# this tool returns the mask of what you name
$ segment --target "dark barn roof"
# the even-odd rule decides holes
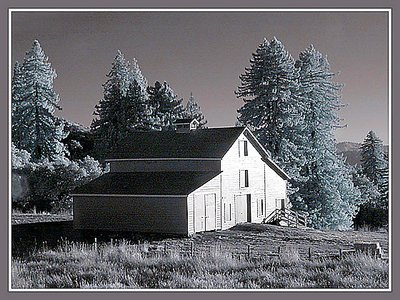
[[[183,124],[190,123],[195,120],[198,122],[196,119],[190,118],[186,118],[182,119],[178,119],[173,123],[178,124]]]
[[[113,159],[168,158],[222,158],[242,132],[244,131],[245,127],[229,127],[227,128],[216,128],[193,130],[189,132],[181,133],[172,131],[135,132],[121,144],[120,144],[116,151],[106,158]]]
[[[82,186],[75,189],[72,193],[73,195],[86,194],[131,195],[187,195],[203,185],[219,174],[221,172],[130,172],[128,173],[116,172],[114,173],[107,173],[92,181]]]

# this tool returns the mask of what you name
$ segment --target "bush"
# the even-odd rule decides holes
[[[65,157],[62,157],[54,161],[44,160],[35,163],[30,161],[30,155],[24,151],[19,150],[13,147],[12,152],[12,194],[13,208],[25,211],[33,210],[51,212],[70,211],[72,207],[72,199],[70,194],[73,189],[92,180],[101,175],[103,171],[100,163],[91,157],[87,156],[81,160],[72,161]]]
[[[366,204],[363,205],[361,205],[360,209],[357,215],[354,220],[355,229],[364,228],[362,227],[367,227],[372,230],[378,229],[388,225],[388,210],[380,207],[376,207]]]

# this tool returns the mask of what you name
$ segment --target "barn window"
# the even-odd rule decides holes
[[[239,141],[239,157],[246,156],[248,156],[248,141],[244,140],[243,141]]]
[[[244,156],[248,156],[248,143],[247,141],[243,141],[243,150]]]
[[[257,208],[257,216],[264,216],[265,212],[264,209],[265,211],[264,203],[264,199],[258,199]]]
[[[265,214],[264,199],[261,199],[261,215],[265,215]]]
[[[232,204],[228,204],[228,207],[227,209],[227,205],[225,202],[224,204],[224,222],[226,222],[231,221],[232,211]]]
[[[250,187],[249,186],[249,174],[248,170],[240,170],[239,179],[240,184],[240,188]]]

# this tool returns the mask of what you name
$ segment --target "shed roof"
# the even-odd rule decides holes
[[[115,172],[111,173],[107,173],[88,183],[75,189],[71,194],[76,195],[88,194],[95,195],[158,195],[179,195],[186,196],[212,179],[221,172],[128,172],[130,173]]]
[[[135,132],[120,144],[115,152],[111,153],[107,158],[112,159],[169,158],[222,158],[229,149],[244,130],[246,127],[228,127],[226,128],[213,128],[197,130],[193,130],[189,132],[163,131]]]
[[[190,123],[194,121],[198,123],[199,123],[196,119],[192,118],[184,118],[182,119],[178,119],[173,123],[178,124],[183,124]]]

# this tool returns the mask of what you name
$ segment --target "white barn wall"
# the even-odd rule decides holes
[[[222,173],[222,208],[224,203],[228,207],[232,204],[232,212],[231,221],[223,222],[222,229],[226,229],[235,225],[236,224],[235,215],[235,210],[234,195],[242,195],[251,194],[252,209],[251,214],[251,221],[255,223],[260,223],[265,216],[265,212],[263,216],[257,216],[257,200],[260,199],[268,200],[265,195],[266,185],[266,180],[265,175],[273,171],[262,161],[261,156],[246,137],[242,133],[223,158],[221,163]],[[249,172],[249,187],[245,188],[240,188],[239,177],[239,170],[245,170],[246,168]],[[248,141],[248,156],[239,155],[239,142],[244,140]],[[274,189],[285,188],[283,185],[278,187],[274,187]],[[264,168],[268,169],[268,173],[264,174]],[[224,212],[222,212],[223,217]]]
[[[200,231],[195,228],[195,220],[196,216],[195,205],[194,199],[199,199],[199,197],[203,197],[208,194],[215,194],[216,200],[216,229],[221,229],[221,187],[220,183],[222,174],[220,174],[196,190],[189,194],[187,199],[188,203],[187,202],[188,214],[188,230],[189,234],[195,233]]]
[[[266,192],[267,204],[266,209],[267,207],[266,216],[267,216],[278,207],[276,205],[276,199],[286,199],[287,196],[286,191],[286,181],[284,180],[270,168],[266,164],[265,172]],[[287,206],[287,201],[286,204]]]

